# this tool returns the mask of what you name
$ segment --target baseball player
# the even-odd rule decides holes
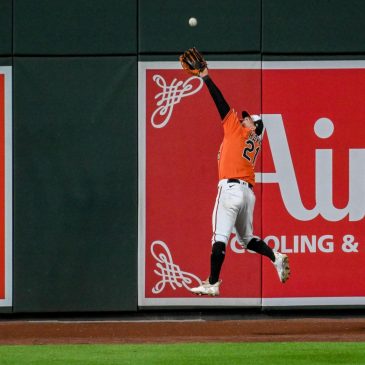
[[[193,294],[215,296],[219,295],[219,288],[222,282],[219,278],[226,251],[227,244],[234,227],[236,232],[239,244],[246,249],[253,251],[269,258],[278,272],[279,278],[282,283],[286,282],[290,274],[289,261],[287,255],[274,251],[261,239],[253,234],[253,214],[255,202],[254,188],[255,182],[255,163],[261,147],[263,128],[263,123],[259,115],[250,115],[247,111],[243,111],[240,117],[235,110],[231,108],[209,75],[206,61],[196,49],[192,48],[183,54],[180,58],[183,68],[189,72],[201,77],[208,89],[217,107],[221,120],[224,136],[218,155],[218,169],[219,179],[217,196],[212,216],[213,233],[212,238],[212,248],[210,260],[210,273],[209,278],[197,287],[190,289]]]

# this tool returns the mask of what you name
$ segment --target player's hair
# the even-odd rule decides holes
[[[259,137],[262,134],[263,130],[263,121],[260,119],[255,122],[254,123],[256,127],[255,132]]]
[[[242,117],[243,119],[247,117],[250,117],[250,114],[246,111],[242,111]]]

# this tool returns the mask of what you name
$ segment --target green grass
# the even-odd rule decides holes
[[[336,343],[332,342],[310,343],[210,343],[135,345],[44,345],[22,346],[0,346],[0,365],[41,365],[56,364],[79,365],[83,364],[90,365],[117,365],[121,364],[142,365],[232,365],[236,364],[255,365],[305,365],[309,364],[313,365],[320,364],[326,365],[333,364],[365,364],[365,343]]]

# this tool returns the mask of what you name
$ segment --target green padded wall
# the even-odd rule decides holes
[[[346,1],[338,0],[263,0],[262,33],[263,45],[262,49],[263,53],[293,54],[356,53],[365,52],[365,33],[364,29],[365,19],[365,2],[360,0],[350,0]]]
[[[58,0],[16,0],[14,4],[14,52],[18,55],[76,55],[85,54],[90,55],[127,54],[136,53],[137,49],[137,2],[128,0],[74,0],[70,1]]]
[[[0,57],[0,66],[12,66],[12,58],[10,57]]]
[[[137,223],[138,187],[137,164],[137,59],[170,60],[191,46],[197,46],[213,60],[306,58],[333,57],[348,58],[363,54],[365,46],[364,20],[365,2],[358,0],[237,0],[188,2],[157,0],[72,0],[1,0],[0,6],[0,64],[13,65],[14,137],[14,312],[101,311],[137,311]],[[199,20],[196,27],[189,27],[188,19],[193,16]]]
[[[0,55],[12,55],[12,0],[1,0],[0,3]]]
[[[18,312],[95,311],[136,310],[137,300],[137,270],[136,266],[137,248],[137,71],[136,57],[62,58],[22,58],[14,58],[14,290],[14,310]]]
[[[178,53],[190,47],[195,46],[205,52],[223,53],[228,52],[260,52],[261,0],[227,0],[223,1],[213,0],[204,0],[199,2],[190,0],[185,1],[139,0],[139,52],[144,53],[162,53],[171,52]],[[190,27],[187,20],[191,17],[196,17],[199,24],[195,27]]]

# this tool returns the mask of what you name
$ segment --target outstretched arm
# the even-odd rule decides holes
[[[221,119],[224,120],[224,119],[230,110],[230,107],[224,98],[221,92],[210,77],[207,68],[205,68],[200,74],[200,76],[204,81],[215,103],[220,115]]]

